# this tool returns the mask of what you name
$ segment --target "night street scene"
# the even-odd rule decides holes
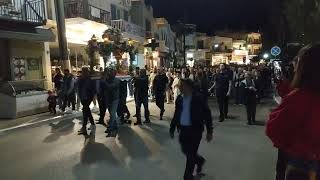
[[[0,0],[0,180],[320,180],[320,0]]]

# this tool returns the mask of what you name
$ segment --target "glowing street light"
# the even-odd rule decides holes
[[[264,59],[268,59],[269,58],[269,54],[265,53],[263,56]]]
[[[219,47],[219,44],[215,44],[214,47],[217,48]]]

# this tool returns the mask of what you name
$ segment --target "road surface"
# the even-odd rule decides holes
[[[1,180],[124,180],[182,180],[185,163],[185,158],[182,154],[176,136],[175,140],[170,139],[168,133],[169,123],[174,109],[174,105],[166,105],[166,110],[163,121],[158,120],[159,112],[154,103],[150,103],[151,118],[152,124],[145,126],[137,127],[125,125],[121,127],[118,138],[106,138],[103,126],[97,125],[96,132],[92,132],[90,138],[85,139],[84,136],[78,136],[77,131],[81,126],[81,121],[77,119],[65,119],[57,121],[50,121],[5,132],[0,134],[0,172]],[[205,180],[270,180],[274,179],[276,157],[276,151],[265,135],[263,123],[274,104],[268,103],[259,106],[257,110],[257,120],[261,122],[256,126],[246,126],[244,106],[230,106],[230,112],[231,118],[222,123],[218,123],[216,102],[211,99],[210,104],[214,118],[215,129],[213,142],[209,143],[203,141],[198,152],[208,159],[203,171],[207,174],[200,179]],[[134,105],[132,101],[128,105],[132,114],[134,114]]]

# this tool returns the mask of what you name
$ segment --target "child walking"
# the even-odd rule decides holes
[[[48,92],[48,96],[47,100],[49,104],[48,108],[50,112],[51,113],[56,114],[56,107],[57,101],[57,97],[53,92],[49,90]]]

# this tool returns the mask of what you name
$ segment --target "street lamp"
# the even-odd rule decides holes
[[[268,59],[269,58],[269,54],[267,53],[266,52],[263,56],[264,59]]]
[[[219,44],[215,44],[214,47],[214,48],[218,48],[219,46]]]

